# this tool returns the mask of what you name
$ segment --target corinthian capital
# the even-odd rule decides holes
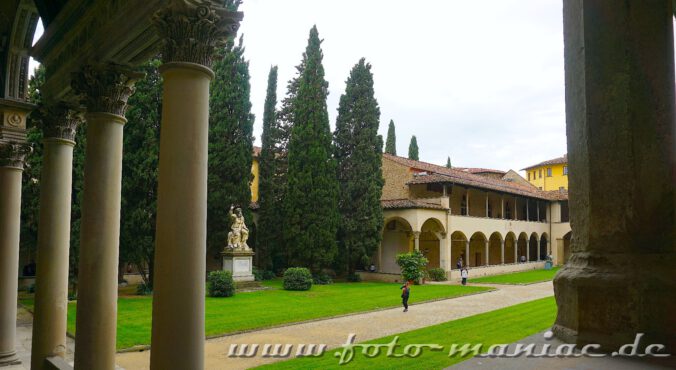
[[[163,40],[162,57],[164,63],[173,62],[188,62],[200,64],[207,67],[211,66],[212,56],[216,47],[223,45],[227,38],[234,35],[239,27],[239,23],[243,17],[241,12],[231,11],[211,0],[171,0],[170,4],[154,14],[154,21],[159,34]]]
[[[75,108],[62,102],[55,104],[40,107],[40,113],[43,124],[43,132],[45,138],[59,138],[74,141],[77,128],[83,120],[82,113],[74,109]]]
[[[128,97],[134,92],[133,83],[144,75],[134,71],[129,68],[123,66],[112,64],[102,64],[100,65],[84,65],[80,71],[73,74],[71,84],[75,93],[79,95],[82,102],[86,107],[88,112],[105,112],[114,114],[124,116],[127,106]]]
[[[26,156],[32,152],[32,148],[29,144],[12,141],[8,142],[0,142],[0,167],[9,167],[23,169],[23,167]]]

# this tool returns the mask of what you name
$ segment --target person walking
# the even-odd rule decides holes
[[[458,260],[456,264],[457,269],[462,269],[463,265],[463,260],[461,256],[459,259],[458,257]]]
[[[411,279],[402,286],[400,288],[402,291],[401,297],[404,308],[403,312],[407,312],[408,310],[408,301],[410,293],[410,286],[412,283]]]
[[[463,268],[461,271],[462,284],[463,286],[467,284],[468,272],[467,268]]]

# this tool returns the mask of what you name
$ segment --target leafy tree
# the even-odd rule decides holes
[[[334,133],[335,157],[338,163],[337,175],[340,186],[340,242],[344,250],[343,256],[347,258],[348,273],[352,275],[359,264],[367,264],[382,239],[381,228],[384,221],[380,202],[383,184],[381,155],[383,143],[378,133],[380,114],[380,110],[374,94],[371,66],[362,58],[353,68],[346,82],[346,91],[340,98],[336,128]]]
[[[415,160],[419,160],[419,154],[417,140],[415,134],[411,139],[409,147],[408,156],[409,159]]]
[[[215,77],[211,85],[210,112],[208,196],[207,213],[207,242],[208,258],[219,258],[218,254],[224,247],[230,227],[229,210],[233,204],[241,207],[248,226],[253,226],[252,217],[249,207],[251,200],[250,184],[252,180],[251,174],[253,143],[253,128],[254,116],[251,112],[249,64],[244,58],[243,37],[236,46],[233,41],[228,41],[223,49],[219,50],[221,57],[213,66]],[[254,239],[250,238],[248,244],[253,246]]]
[[[288,192],[286,199],[285,219],[287,227],[286,247],[290,255],[290,262],[298,266],[306,266],[316,272],[332,263],[337,252],[336,235],[338,224],[338,185],[336,177],[336,164],[332,156],[331,134],[328,119],[326,100],[328,93],[328,83],[324,78],[324,69],[322,63],[323,54],[317,28],[313,25],[304,56],[305,65],[299,80],[298,90],[292,104],[293,110],[293,126],[289,145]]]
[[[276,111],[277,97],[276,93],[277,87],[277,66],[272,66],[268,78],[267,91],[264,108],[263,120],[262,145],[259,161],[259,231],[257,257],[259,267],[263,269],[272,269],[272,253],[281,247],[277,244],[281,240],[280,205],[280,200],[277,189],[280,181],[276,178],[277,170],[276,154],[280,139],[280,130],[277,123]]]
[[[121,268],[127,263],[135,265],[140,272],[146,286],[152,289],[153,283],[157,185],[157,172],[159,160],[159,146],[162,103],[162,78],[157,69],[161,63],[155,58],[143,67],[146,77],[135,84],[135,92],[129,99],[129,108],[126,114],[128,122],[125,126],[123,167],[122,172],[122,193],[120,243],[120,256]]]
[[[385,153],[393,155],[396,155],[396,139],[395,126],[393,120],[392,121],[391,119],[388,127],[387,138],[385,148]]]
[[[448,156],[447,160],[446,167],[450,169],[451,167],[452,169],[452,166],[450,156]]]

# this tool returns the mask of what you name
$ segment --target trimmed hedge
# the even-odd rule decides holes
[[[428,274],[430,279],[434,281],[447,281],[447,276],[445,271],[441,268],[433,268],[428,270]]]
[[[331,284],[333,283],[333,279],[331,277],[328,273],[322,271],[318,273],[313,276],[313,280],[314,284],[321,285],[326,285]]]
[[[297,268],[289,268],[284,272],[283,279],[283,286],[285,290],[302,291],[309,290],[312,286],[313,282],[313,278],[309,270],[306,268],[295,267]]]
[[[217,270],[209,273],[208,278],[208,290],[209,296],[214,297],[229,297],[234,296],[236,287],[231,272],[222,270]]]

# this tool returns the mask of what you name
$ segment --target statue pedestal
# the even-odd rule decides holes
[[[246,282],[255,280],[252,270],[253,266],[252,259],[254,252],[250,250],[226,250],[221,252],[222,258],[222,268],[226,271],[231,271],[235,282]]]

